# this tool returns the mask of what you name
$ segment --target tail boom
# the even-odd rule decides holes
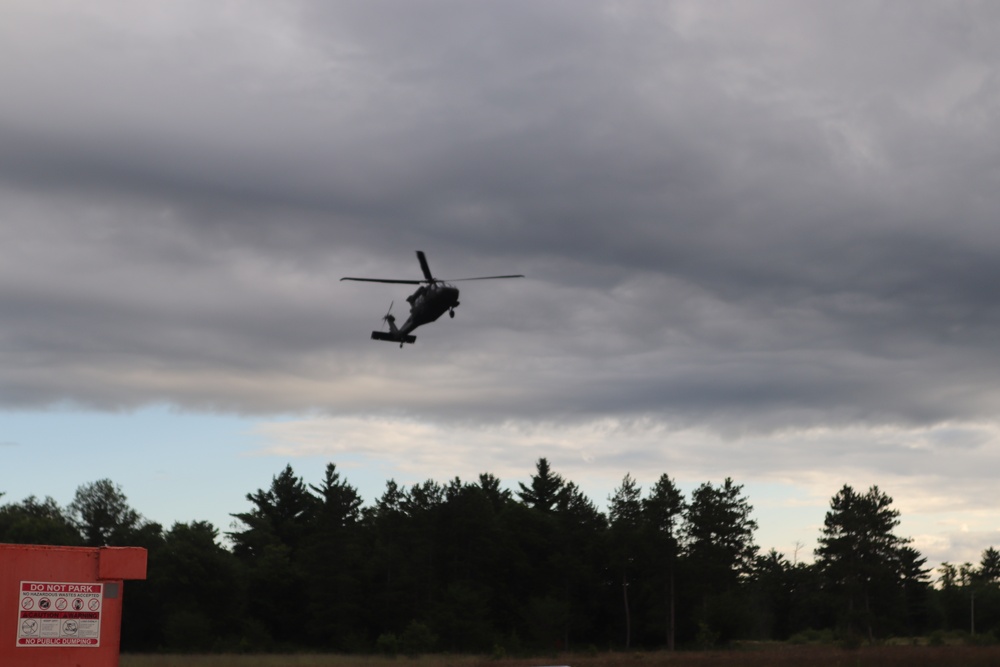
[[[397,332],[372,331],[371,336],[371,340],[376,340],[402,343],[408,343],[413,344],[416,340],[416,336],[407,334],[408,335],[401,335]]]

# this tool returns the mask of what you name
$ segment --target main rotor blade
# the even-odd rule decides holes
[[[385,279],[362,278],[356,277],[342,277],[341,281],[347,280],[369,282],[389,283],[400,284],[421,284],[428,281],[422,280],[407,280]]]
[[[471,281],[476,280],[499,279],[520,278],[524,278],[525,276],[521,274],[516,274],[514,275],[502,275],[496,276],[476,277],[455,279],[443,280],[440,282],[448,282]]]
[[[418,250],[416,252],[423,274],[428,282],[436,282],[432,275],[430,271],[428,263],[425,255],[423,251]]]

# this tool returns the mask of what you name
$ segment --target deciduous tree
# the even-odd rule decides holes
[[[80,532],[87,546],[126,546],[134,544],[143,522],[142,516],[128,504],[127,498],[119,486],[108,479],[103,479],[80,486],[68,508],[70,519]]]
[[[48,497],[40,501],[33,495],[18,503],[13,503],[0,507],[0,542],[28,544],[42,544],[76,546],[83,543],[82,536],[73,523],[66,515],[53,498]]]

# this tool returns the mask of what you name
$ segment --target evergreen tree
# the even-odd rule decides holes
[[[309,489],[318,497],[319,503],[315,510],[315,528],[334,531],[351,528],[357,525],[360,519],[363,501],[356,488],[342,480],[333,462],[327,464],[324,473],[324,478],[319,486],[309,485]]]
[[[902,600],[902,611],[905,628],[908,634],[913,635],[920,634],[926,630],[928,613],[929,574],[930,570],[926,566],[927,559],[916,550],[909,546],[900,546],[897,555],[899,566],[899,583]]]
[[[556,646],[570,650],[575,637],[584,638],[592,637],[595,629],[606,627],[606,611],[594,589],[594,583],[599,579],[603,564],[607,561],[603,537],[607,527],[607,518],[574,482],[564,482],[557,501],[554,513],[554,532],[548,564],[550,568],[550,597],[565,609],[565,622],[563,634]],[[539,510],[535,514],[546,514]]]
[[[765,554],[756,557],[749,587],[753,595],[754,615],[756,626],[754,635],[760,639],[770,638],[786,639],[789,634],[790,619],[789,615],[792,609],[793,565],[780,553],[772,548]]]
[[[536,465],[536,474],[531,477],[531,483],[530,487],[519,482],[520,491],[518,495],[522,502],[531,508],[546,512],[552,512],[564,491],[565,483],[562,477],[552,471],[546,458],[540,458]]]
[[[707,578],[707,584],[712,591],[732,589],[743,577],[751,572],[758,548],[754,542],[754,533],[758,527],[751,515],[753,508],[742,494],[743,487],[726,478],[723,484],[717,487],[707,482],[696,488],[687,509],[685,533],[688,543],[687,552]]]
[[[642,512],[641,489],[628,472],[620,484],[609,498],[610,550],[617,576],[620,578],[623,605],[625,649],[630,651],[632,636],[632,612],[629,597],[630,577],[639,557],[638,551],[642,542],[640,532],[642,524]]]
[[[302,633],[298,619],[301,612],[299,601],[306,591],[309,577],[302,561],[301,547],[313,526],[319,500],[309,492],[303,480],[296,476],[289,464],[273,479],[270,487],[245,495],[253,506],[250,511],[231,515],[237,520],[236,530],[227,533],[233,543],[233,552],[246,566],[248,595],[253,602],[249,616],[258,629],[248,633],[247,642],[254,648],[286,647],[301,641]]]
[[[502,488],[499,479],[493,475],[488,473],[481,473],[479,477],[478,485],[497,513],[501,512],[512,501],[512,495],[510,491]]]
[[[148,594],[152,603],[146,611],[147,618],[138,619],[152,626],[144,629],[156,635],[146,637],[147,649],[165,645],[172,650],[205,652],[238,645],[240,624],[245,612],[246,598],[235,556],[218,543],[219,533],[210,522],[196,521],[189,523],[177,523],[165,534],[162,546],[150,552]],[[130,593],[129,606],[133,602]]]
[[[499,616],[509,616],[504,602],[498,599],[498,593],[503,590],[503,561],[508,550],[501,536],[498,512],[504,508],[495,504],[503,495],[481,476],[479,484],[466,484],[456,477],[445,488],[444,501],[439,510],[438,556],[440,581],[431,610],[430,625],[438,637],[438,647],[449,651],[478,652],[489,650],[495,642],[496,621]]]
[[[679,550],[679,534],[681,523],[686,505],[682,493],[668,475],[664,472],[650,490],[649,496],[642,501],[643,529],[653,558],[651,575],[661,582],[658,588],[663,591],[665,625],[667,648],[674,651],[676,644],[676,565]]]
[[[600,589],[594,582],[600,581],[606,559],[602,551],[606,518],[578,487],[552,471],[545,458],[537,462],[537,474],[533,476],[530,487],[520,483],[519,503],[511,503],[502,517],[503,530],[509,537],[513,553],[509,560],[508,591],[511,600],[517,600],[527,636],[541,649],[570,649],[575,637],[584,637],[593,642],[594,628],[603,628],[605,622]]]
[[[1000,634],[1000,581],[997,576],[1000,563],[1000,553],[994,547],[989,547],[982,552],[978,567],[969,562],[958,566],[946,562],[942,564],[940,581],[941,589],[936,596],[939,608],[944,617],[944,624],[946,628],[954,630],[963,630],[975,635],[987,631],[996,635]]]
[[[700,611],[699,616],[703,645],[709,645],[717,639],[727,641],[746,631],[753,622],[747,606],[740,596],[740,585],[751,573],[758,548],[754,542],[754,533],[758,525],[751,517],[752,507],[742,492],[742,487],[727,477],[720,487],[705,482],[692,493],[685,524],[686,552],[689,573],[695,583],[693,587],[698,594]]]
[[[440,557],[443,528],[441,510],[445,501],[445,487],[433,480],[427,480],[422,483],[412,485],[404,498],[403,507],[406,514],[408,527],[407,536],[407,561],[411,570],[415,596],[414,600],[418,609],[410,620],[425,621],[426,612],[432,603],[441,583],[446,577],[447,564]]]
[[[365,594],[368,627],[374,636],[384,635],[398,637],[417,614],[417,583],[414,579],[411,557],[411,542],[412,524],[405,508],[409,504],[407,491],[401,488],[395,480],[391,479],[386,482],[385,490],[372,507],[365,510],[363,516],[368,554],[366,584],[368,588]]]
[[[982,552],[979,572],[981,578],[985,583],[994,584],[1000,583],[1000,551],[991,546]]]
[[[841,600],[842,622],[849,634],[862,629],[870,641],[874,641],[877,626],[886,625],[892,618],[892,603],[899,599],[900,583],[903,578],[900,549],[909,541],[896,536],[893,531],[899,525],[899,512],[892,507],[892,498],[873,485],[865,494],[858,494],[847,484],[831,500],[831,509],[827,512],[816,552],[817,562],[831,590]]]
[[[364,648],[364,630],[361,625],[363,600],[362,581],[358,574],[366,557],[363,542],[361,518],[362,499],[356,488],[342,479],[334,463],[327,463],[321,484],[308,486],[319,502],[311,514],[311,520],[303,543],[301,560],[305,572],[309,573],[311,584],[306,593],[310,622],[307,629],[312,643],[323,648],[345,651]]]
[[[297,549],[313,521],[319,502],[309,491],[304,481],[296,476],[291,466],[287,464],[282,472],[272,478],[271,486],[266,490],[262,489],[247,494],[246,498],[253,506],[249,512],[231,514],[238,521],[237,528],[243,526],[243,530],[235,530],[226,534],[233,540],[235,554],[242,556],[261,556],[267,546],[278,544],[292,551]]]

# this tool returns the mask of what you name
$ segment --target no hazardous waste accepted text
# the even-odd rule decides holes
[[[103,596],[103,583],[92,583],[21,582],[20,589],[17,647],[75,646],[80,647],[98,647],[100,640],[100,625]]]

